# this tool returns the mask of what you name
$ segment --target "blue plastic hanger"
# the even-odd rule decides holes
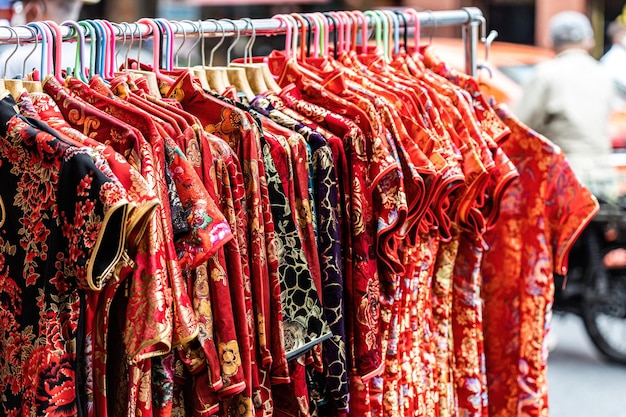
[[[51,73],[51,68],[49,68],[48,63],[52,61],[51,54],[51,49],[48,45],[50,36],[48,27],[40,22],[32,22],[27,25],[34,28],[38,31],[38,34],[41,38],[41,60],[40,71],[42,72],[42,76],[47,75]]]
[[[156,18],[155,20],[161,27],[164,32],[165,46],[163,49],[164,55],[164,65],[165,69],[169,71],[173,69],[174,63],[174,32],[173,27],[171,22],[165,19],[161,18]]]

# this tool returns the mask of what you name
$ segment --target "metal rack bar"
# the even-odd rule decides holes
[[[446,11],[418,12],[421,27],[459,26],[473,22],[480,22],[483,16],[480,9],[472,7],[462,9]],[[178,23],[173,28],[175,33],[183,35],[183,31],[188,35],[198,34],[198,24],[201,23],[201,30],[205,36],[222,36],[222,28],[215,21],[205,20],[193,24],[187,21]],[[285,33],[285,26],[276,19],[250,19],[257,35],[276,35]],[[119,24],[115,25],[116,36],[148,36],[151,32],[150,26],[142,23],[131,23],[126,27]],[[252,35],[252,28],[247,20],[234,20],[235,28],[230,22],[222,23],[226,36],[233,36],[239,30],[242,36]],[[25,28],[17,26],[13,27],[21,41],[32,41],[32,32]],[[0,42],[15,40],[15,36],[6,26],[0,26]],[[73,31],[68,27],[62,25],[61,30],[64,39],[68,39]]]
[[[175,35],[197,36],[214,37],[221,36],[232,37],[238,33],[242,36],[252,35],[253,31],[258,36],[268,36],[284,34],[287,28],[278,19],[245,19],[218,23],[214,20],[207,20],[195,22],[179,21],[171,27]],[[465,43],[465,59],[468,73],[475,74],[476,68],[475,56],[478,39],[478,27],[485,21],[481,9],[474,7],[468,7],[455,10],[418,12],[420,28],[452,26],[462,26]],[[115,37],[121,38],[145,38],[151,36],[152,28],[145,23],[126,23],[114,24]],[[17,26],[10,29],[5,26],[0,26],[0,43],[15,43],[19,36],[19,42],[34,42],[33,31],[24,27]],[[73,30],[67,26],[61,26],[61,33],[65,41],[72,40]],[[408,22],[414,24],[410,15],[406,14]],[[89,35],[85,34],[87,40]]]

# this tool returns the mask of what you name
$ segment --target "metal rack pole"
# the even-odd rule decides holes
[[[247,36],[252,34],[251,22],[257,35],[275,35],[284,34],[286,29],[282,23],[276,19],[250,19],[249,21],[243,20],[233,20],[233,24],[223,22],[222,27],[214,21],[200,21],[196,23],[184,22],[178,22],[172,28],[175,34],[186,34],[190,36],[198,35],[200,31],[207,37],[226,36],[235,36],[239,30],[240,35]],[[462,9],[443,11],[419,12],[420,27],[441,27],[445,26],[478,25],[483,17],[480,9],[472,7]],[[131,23],[129,24],[115,24],[114,29],[117,37],[144,37],[151,35],[151,29],[148,25],[141,23]],[[0,41],[15,42],[15,32],[19,38],[20,42],[29,42],[33,40],[31,31],[22,27],[13,27],[14,33],[6,27],[0,25]],[[72,34],[72,29],[62,25],[61,30],[64,40],[69,40]]]
[[[222,21],[210,20],[194,22],[187,21],[173,22],[171,28],[173,35],[213,37],[224,36],[230,37],[235,35],[248,36],[253,34],[270,36],[284,34],[287,30],[286,25],[277,19],[248,19]],[[452,26],[462,26],[466,69],[467,74],[475,75],[477,66],[476,61],[476,52],[479,39],[478,29],[480,25],[486,23],[481,10],[475,7],[469,7],[461,9],[442,11],[417,12],[420,28]],[[116,38],[122,39],[139,38],[146,38],[152,35],[152,28],[144,23],[126,23],[118,24],[112,23]],[[0,26],[0,43],[31,42],[35,40],[33,28]],[[72,37],[77,37],[70,26],[60,26],[63,41],[72,41]],[[416,26],[414,20],[415,13],[410,15],[406,13],[408,23]],[[87,39],[88,35],[84,34]]]

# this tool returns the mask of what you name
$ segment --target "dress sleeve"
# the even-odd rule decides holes
[[[99,170],[88,155],[77,148],[68,150],[71,156],[66,159],[59,174],[59,219],[63,236],[68,241],[68,264],[75,272],[79,286],[93,290],[101,290],[120,259],[126,246],[125,234],[125,225],[132,206],[122,185],[112,180]]]
[[[552,228],[550,235],[552,240],[551,245],[553,249],[553,273],[565,275],[568,269],[567,261],[569,252],[573,244],[598,211],[599,207],[597,200],[593,195],[590,190],[580,183],[571,168],[564,155],[559,152],[554,155],[554,159],[550,167],[550,173],[547,177],[552,179],[548,186],[546,207],[549,212],[547,217],[551,222]]]

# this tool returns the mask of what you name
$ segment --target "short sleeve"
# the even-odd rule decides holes
[[[550,221],[552,227],[550,232],[554,263],[553,272],[562,275],[566,274],[568,269],[567,261],[569,252],[573,244],[598,211],[599,207],[598,202],[589,189],[580,183],[563,154],[559,152],[554,155],[554,159],[550,167],[548,176],[551,180],[546,191],[547,201],[546,200],[547,217]]]
[[[93,290],[100,290],[120,259],[126,246],[125,237],[125,226],[128,215],[132,206],[127,198],[125,189],[119,184],[107,177],[95,165],[90,157],[79,149],[68,149],[69,156],[63,164],[59,173],[58,211],[62,234],[68,245],[67,263],[75,273],[79,286]]]

